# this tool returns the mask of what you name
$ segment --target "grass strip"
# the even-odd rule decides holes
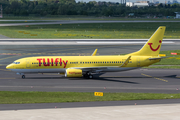
[[[0,27],[0,34],[13,38],[44,38],[71,39],[132,39],[132,38],[136,39],[140,38],[141,39],[146,39],[150,37],[159,26],[166,26],[167,28],[165,32],[164,38],[175,39],[180,39],[180,32],[179,25],[180,27],[180,22],[169,22],[139,23],[135,23],[131,22],[133,23],[98,23],[78,24],[66,24],[46,25],[39,25],[19,26],[12,26]],[[37,34],[37,36],[31,36],[31,34]],[[31,33],[29,34],[23,34],[25,33]],[[22,31],[24,32],[19,32]]]
[[[80,102],[99,101],[114,101],[133,100],[145,100],[164,99],[175,99],[180,98],[180,94],[169,94],[151,93],[104,93],[104,96],[100,97],[96,96],[95,97],[93,92],[23,92],[5,91],[0,91],[0,104],[14,104],[33,103],[52,103],[71,102]]]
[[[172,65],[166,66],[160,66],[156,65],[158,66],[153,66],[145,67],[143,68],[147,68],[158,69],[180,69],[180,66],[172,66],[174,65],[170,66]]]
[[[180,53],[180,50],[170,50],[168,51],[160,51],[160,54],[167,54],[165,55],[169,58],[160,59],[162,60],[160,62],[153,64],[156,65],[173,65],[171,66],[163,66],[167,68],[169,67],[170,69],[170,67],[173,68],[179,68],[179,66],[176,67],[175,65],[180,65],[180,55],[171,55],[172,51],[174,53]]]

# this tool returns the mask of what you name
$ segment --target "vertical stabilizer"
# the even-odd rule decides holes
[[[160,51],[161,46],[163,39],[164,34],[166,27],[164,26],[160,26],[151,37],[139,51],[133,53],[127,54],[130,55],[135,55],[142,56],[140,55],[145,56],[158,56]]]

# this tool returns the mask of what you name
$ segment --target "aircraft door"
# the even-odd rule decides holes
[[[140,67],[140,58],[137,58],[137,67]]]
[[[31,66],[30,59],[26,59],[26,68],[30,68]]]

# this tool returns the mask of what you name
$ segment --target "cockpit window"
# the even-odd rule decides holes
[[[20,64],[20,62],[12,62],[15,64]]]

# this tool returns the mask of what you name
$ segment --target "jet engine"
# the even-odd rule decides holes
[[[65,75],[65,77],[82,77],[82,70],[78,69],[67,69]]]

